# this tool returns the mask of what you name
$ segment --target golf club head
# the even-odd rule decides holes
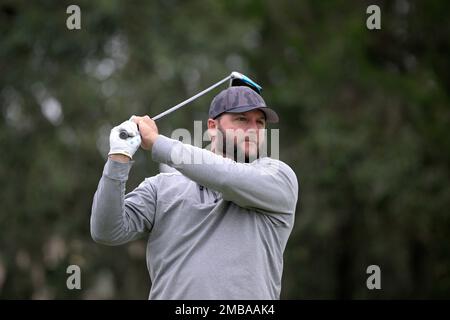
[[[249,87],[259,94],[261,95],[262,87],[248,77],[238,72],[235,71],[231,73],[230,78],[230,86],[245,86]]]

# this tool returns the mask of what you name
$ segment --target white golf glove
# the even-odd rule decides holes
[[[141,137],[137,126],[135,122],[131,121],[133,117],[130,118],[130,119],[113,128],[110,134],[110,150],[108,155],[117,154],[121,154],[130,157],[131,159],[139,147],[141,143]],[[127,132],[129,138],[123,139],[120,136],[120,132],[125,131]]]

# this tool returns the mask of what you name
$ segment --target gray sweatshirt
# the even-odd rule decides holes
[[[293,226],[298,192],[297,177],[290,167],[283,162],[266,157],[258,159],[249,164],[236,162],[207,150],[193,146],[159,135],[152,148],[152,160],[171,166],[178,171],[167,173],[162,173],[146,179],[131,192],[125,195],[126,182],[132,163],[121,163],[108,159],[93,200],[91,220],[91,235],[96,242],[108,245],[119,245],[143,237],[147,237],[147,265],[152,283],[149,299],[279,299],[283,266],[283,253]]]

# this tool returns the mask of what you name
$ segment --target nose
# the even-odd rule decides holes
[[[248,121],[245,131],[246,140],[255,141],[255,143],[258,139],[259,129],[258,125],[256,121]]]
[[[259,126],[258,128],[258,124],[256,120],[252,119],[253,120],[248,121],[246,131],[252,130],[256,132],[258,132]]]

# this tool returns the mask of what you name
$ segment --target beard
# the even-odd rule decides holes
[[[245,148],[238,148],[237,138],[233,136],[233,140],[227,138],[225,130],[218,124],[217,128],[221,133],[222,141],[220,150],[222,154],[228,158],[230,158],[237,162],[249,163],[252,162],[260,157],[259,143],[257,143],[256,157],[251,155],[249,149],[246,153]]]

